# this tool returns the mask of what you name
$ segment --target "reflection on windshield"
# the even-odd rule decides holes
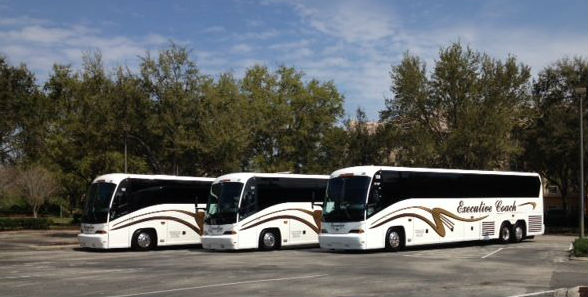
[[[360,221],[364,220],[364,214],[367,192],[370,181],[370,177],[361,176],[359,177],[340,177],[330,179],[327,188],[327,195],[323,207],[323,217],[325,222],[345,222]]]
[[[224,182],[222,183],[217,183],[212,185],[207,206],[205,222],[212,225],[227,224],[236,223],[239,201],[241,193],[243,187],[243,183],[235,182]]]
[[[108,210],[111,198],[116,186],[115,184],[111,183],[95,183],[90,186],[87,196],[86,205],[85,203],[84,212],[82,218],[82,223],[106,223],[107,221]]]

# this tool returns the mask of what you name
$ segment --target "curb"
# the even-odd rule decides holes
[[[553,296],[556,297],[588,297],[588,287],[584,286],[577,286],[579,287],[575,287],[567,289],[558,289],[554,291]]]

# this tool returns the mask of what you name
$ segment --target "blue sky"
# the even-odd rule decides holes
[[[170,40],[192,49],[193,58],[205,73],[214,74],[229,71],[240,77],[247,68],[255,64],[264,64],[271,68],[284,64],[305,71],[306,77],[334,81],[346,98],[345,107],[348,116],[353,115],[356,108],[362,107],[371,119],[376,120],[386,98],[392,97],[388,72],[392,64],[398,63],[406,51],[419,55],[431,66],[440,47],[458,40],[502,60],[511,53],[522,62],[531,66],[534,74],[563,56],[588,55],[588,2],[584,0],[544,1],[473,1],[282,1],[278,0],[250,1],[0,1],[0,52],[14,64],[24,62],[35,72],[40,83],[46,79],[53,63],[80,65],[82,51],[100,49],[109,69],[121,64],[136,67],[139,60],[137,56],[166,47]]]

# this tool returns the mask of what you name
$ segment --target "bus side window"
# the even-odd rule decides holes
[[[245,218],[257,211],[258,205],[257,197],[256,192],[257,188],[254,180],[250,180],[246,185],[245,193],[244,194],[239,211],[239,218],[240,220]]]
[[[382,185],[381,170],[375,174],[372,182],[371,189],[368,199],[367,208],[367,216],[369,217],[378,211],[383,209],[382,205]]]
[[[131,208],[129,204],[128,197],[128,181],[125,179],[120,183],[119,188],[114,198],[111,209],[110,219],[112,220],[122,216],[131,212]]]

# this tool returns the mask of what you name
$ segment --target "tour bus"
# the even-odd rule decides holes
[[[162,175],[143,175],[114,173],[100,176],[95,179],[90,186],[86,199],[82,219],[81,232],[78,236],[81,247],[102,249],[119,248],[133,248],[141,250],[152,249],[157,246],[163,246],[185,244],[199,244],[204,216],[204,212],[196,212],[196,201],[207,196],[214,178],[172,176]]]
[[[406,246],[477,240],[497,239],[504,243],[520,241],[524,238],[544,234],[542,188],[540,176],[534,173],[414,168],[371,166],[359,166],[340,169],[331,174],[326,195],[323,204],[323,219],[319,240],[321,248],[351,250],[379,249],[398,250]]]
[[[320,228],[321,206],[313,206],[313,201],[323,201],[329,176],[325,175],[311,175],[268,173],[232,173],[217,178],[212,185],[207,205],[202,242],[203,248],[217,250],[232,249],[253,249],[258,248],[262,250],[278,249],[283,246],[314,244],[318,244],[318,235]]]

